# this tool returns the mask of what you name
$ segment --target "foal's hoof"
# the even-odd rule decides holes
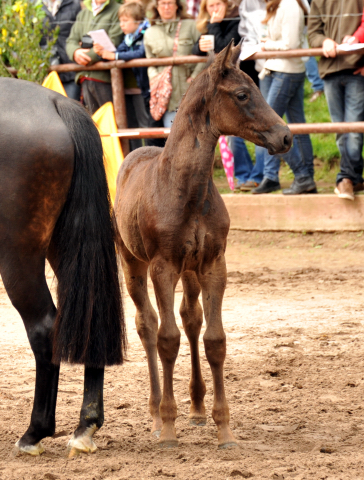
[[[218,448],[221,449],[235,448],[239,446],[238,445],[236,442],[228,442],[226,443],[225,443],[218,445]]]
[[[199,416],[193,415],[195,416],[191,416],[189,420],[190,425],[199,426],[205,426],[207,421],[206,416]]]
[[[161,448],[174,448],[178,447],[179,442],[178,442],[177,438],[176,440],[161,440],[158,442],[158,446]]]
[[[92,434],[93,435],[97,429],[96,425],[87,428],[83,434],[79,436],[75,437],[74,434],[68,443],[69,454],[68,457],[72,458],[82,453],[92,453],[96,451],[97,447],[92,438]]]
[[[17,441],[15,445],[14,452],[16,454],[20,452],[21,453],[25,453],[34,456],[38,456],[44,452],[44,449],[42,443],[40,442],[34,445],[30,445],[22,446],[20,445],[20,441],[21,440]]]
[[[163,426],[162,421],[160,417],[156,417],[158,418],[154,418],[153,421],[151,432],[155,437],[159,438],[161,434],[162,426]]]

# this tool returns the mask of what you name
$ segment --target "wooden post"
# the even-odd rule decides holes
[[[122,71],[118,68],[114,67],[110,69],[111,77],[113,100],[115,115],[116,122],[118,129],[123,129],[128,128],[127,123],[126,107],[124,89],[123,76]],[[124,138],[120,140],[124,157],[124,159],[130,150],[129,147],[129,140]]]

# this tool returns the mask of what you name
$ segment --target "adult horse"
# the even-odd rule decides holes
[[[79,424],[70,442],[73,453],[80,451],[94,451],[96,447],[92,439],[93,434],[103,423],[103,388],[104,366],[121,363],[126,342],[115,246],[117,228],[113,217],[103,163],[103,153],[99,134],[89,115],[82,106],[56,93],[34,84],[20,80],[1,78],[0,86],[0,271],[4,285],[12,303],[22,317],[36,362],[36,380],[34,401],[29,428],[17,443],[19,450],[38,456],[43,450],[40,440],[55,433],[55,413],[59,374],[59,365],[61,360],[85,364],[84,395]],[[57,291],[58,309],[54,304],[45,279],[45,262],[47,258],[58,279]]]
[[[184,291],[180,312],[184,328],[190,344],[192,369],[190,388],[191,401],[190,418],[192,423],[203,424],[206,420],[204,397],[206,389],[200,370],[198,343],[203,314],[198,298],[202,288],[203,308],[207,324],[204,340],[206,356],[212,370],[214,390],[213,418],[217,425],[219,447],[228,446],[235,443],[229,424],[229,411],[224,391],[223,367],[226,351],[226,341],[221,319],[222,301],[226,283],[226,268],[224,255],[229,227],[229,217],[223,201],[212,180],[215,147],[220,134],[240,136],[268,149],[271,154],[285,152],[291,147],[292,135],[284,122],[266,103],[252,80],[235,66],[240,52],[240,46],[233,48],[231,44],[192,83],[182,101],[164,149],[146,147],[130,153],[120,169],[117,182],[116,215],[122,240],[121,246],[123,269],[128,290],[137,308],[136,317],[137,329],[147,355],[151,384],[150,409],[153,420],[152,432],[160,435],[159,443],[171,446],[178,444],[174,425],[177,413],[173,390],[173,371],[180,344],[180,332],[176,324],[173,307],[175,286],[181,277]],[[155,292],[161,321],[158,332],[158,318],[149,300],[147,290],[147,275],[148,265]],[[163,367],[163,397],[160,389],[157,364],[157,348]]]

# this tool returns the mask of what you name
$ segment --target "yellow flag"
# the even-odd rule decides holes
[[[104,151],[104,162],[111,200],[114,205],[116,190],[116,182],[118,171],[124,159],[119,139],[116,137],[107,136],[105,137],[101,137]],[[117,127],[112,103],[108,102],[97,110],[92,117],[98,128],[101,135],[106,134],[117,133]]]
[[[116,137],[105,136],[107,137],[101,137],[104,154],[104,164],[112,203],[114,203],[116,192],[116,182],[118,171],[124,159],[119,139]],[[102,134],[108,135],[112,133],[117,133],[117,127],[114,114],[113,104],[109,101],[97,110],[92,117],[98,128],[101,136]],[[47,76],[42,85],[67,97],[66,93],[57,72],[53,71]]]
[[[57,72],[56,71],[52,71],[45,79],[43,83],[42,82],[42,86],[57,92],[67,97],[67,95],[60,79]]]

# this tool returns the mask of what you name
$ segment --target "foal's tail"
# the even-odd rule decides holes
[[[54,101],[57,112],[67,127],[74,144],[74,169],[72,181],[66,202],[56,225],[53,236],[59,255],[59,264],[56,271],[58,282],[58,313],[55,325],[53,361],[58,364],[61,360],[84,364],[89,367],[101,368],[106,365],[122,364],[126,349],[126,335],[115,245],[119,235],[111,203],[103,162],[103,149],[98,131],[85,109],[79,105],[61,98],[55,98]]]

